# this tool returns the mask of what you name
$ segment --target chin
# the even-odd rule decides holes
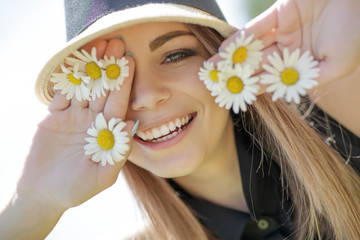
[[[195,160],[200,158],[194,158],[194,155],[189,152],[185,155],[180,155],[176,157],[170,157],[166,159],[144,159],[140,162],[136,161],[132,161],[129,157],[129,161],[141,168],[146,170],[157,176],[164,178],[171,178],[182,177],[193,174],[201,163],[201,160]]]

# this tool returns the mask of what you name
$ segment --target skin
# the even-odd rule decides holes
[[[198,78],[197,74],[204,61],[210,57],[197,39],[191,35],[178,36],[169,40],[155,50],[150,49],[150,42],[162,35],[175,31],[190,32],[184,25],[173,23],[153,23],[149,24],[143,24],[121,30],[104,37],[111,38],[117,35],[121,35],[125,43],[125,51],[131,52],[135,60],[135,75],[126,116],[129,119],[140,119],[139,131],[153,128],[190,113],[197,113],[188,132],[175,144],[168,147],[166,142],[153,145],[167,145],[164,147],[152,147],[135,137],[132,151],[128,160],[162,177],[171,177],[186,189],[195,195],[224,205],[243,210],[247,209],[241,188],[236,187],[230,182],[237,182],[241,185],[237,162],[233,133],[232,134],[233,125],[228,112],[218,107],[203,84]],[[196,52],[194,56],[181,58],[176,62],[170,62],[166,63],[168,55],[176,53],[181,49],[190,49]],[[146,37],[139,38],[139,34],[145,32]],[[219,192],[223,192],[222,200],[218,198]]]
[[[20,179],[11,210],[4,213],[2,219],[11,218],[15,226],[18,221],[14,216],[14,211],[28,212],[27,216],[33,216],[33,211],[38,211],[38,218],[29,225],[25,224],[24,231],[10,234],[15,238],[22,238],[22,233],[31,232],[34,237],[42,237],[51,230],[65,210],[78,205],[112,185],[116,180],[125,161],[115,165],[103,167],[91,161],[91,156],[85,156],[83,148],[87,130],[98,113],[103,112],[107,120],[113,117],[125,119],[128,125],[125,130],[130,134],[135,120],[140,120],[138,131],[150,129],[189,114],[194,116],[190,126],[175,138],[176,141],[168,146],[166,142],[159,143],[160,147],[150,147],[137,137],[131,140],[132,150],[127,153],[128,160],[162,177],[172,177],[183,187],[196,196],[204,198],[216,203],[247,212],[247,208],[241,187],[241,182],[233,132],[233,125],[228,111],[218,107],[197,74],[204,61],[210,57],[197,39],[192,35],[186,34],[170,39],[155,49],[150,49],[151,41],[170,32],[176,31],[191,32],[181,23],[147,23],[120,30],[88,44],[83,48],[89,52],[92,47],[96,47],[98,58],[114,56],[119,59],[126,52],[131,52],[133,57],[125,56],[129,60],[130,74],[119,91],[108,92],[106,96],[90,102],[85,101],[79,102],[74,98],[69,101],[58,92],[49,107],[49,115],[39,125],[25,166],[26,170]],[[169,61],[169,55],[176,57],[177,61]],[[191,50],[191,54],[184,55],[184,49]],[[123,37],[124,41],[114,38],[119,35]],[[34,205],[43,207],[34,209]]]
[[[188,47],[197,48],[197,43],[189,36],[181,36],[151,52],[148,44],[160,34],[160,28],[152,28],[150,24],[123,29],[83,47],[89,51],[93,46],[97,48],[98,59],[104,55],[120,57],[130,50],[134,57],[129,57],[130,74],[119,92],[114,91],[93,102],[67,101],[63,95],[57,93],[49,108],[49,116],[40,123],[36,134],[14,197],[0,215],[0,239],[42,239],[50,232],[64,212],[69,208],[80,204],[113,184],[125,162],[110,166],[102,167],[90,161],[90,157],[83,155],[84,138],[87,130],[97,113],[103,112],[108,121],[112,116],[128,120],[126,130],[130,134],[135,120],[140,119],[139,131],[158,126],[176,117],[196,112],[192,125],[178,143],[171,146],[172,149],[150,150],[135,138],[130,141],[133,150],[128,153],[130,161],[160,176],[171,177],[192,194],[216,203],[244,211],[248,211],[242,193],[235,151],[231,121],[227,112],[214,106],[213,100],[196,79],[198,69],[208,56],[200,46],[196,55],[169,65],[162,65],[160,60],[164,60],[164,54],[172,50]],[[321,72],[320,87],[314,92],[310,93],[320,107],[360,137],[360,112],[356,110],[360,101],[359,96],[360,23],[359,19],[360,5],[357,0],[316,0],[278,0],[274,6],[247,25],[244,29],[248,34],[254,33],[255,37],[263,40],[265,47],[265,55],[288,47],[292,50],[299,47],[303,50],[310,50],[320,63]],[[182,24],[163,23],[161,30],[186,30]],[[240,33],[236,33],[222,44],[223,49]],[[117,35],[122,35],[124,42],[113,38]],[[210,59],[215,62],[220,58],[216,55]],[[196,151],[191,150],[190,146],[196,145]],[[182,152],[181,156],[173,152]],[[192,46],[181,46],[186,43]]]
[[[120,57],[126,52],[131,52],[133,59],[128,58],[131,62],[131,76],[127,80],[128,85],[132,84],[132,88],[123,88],[119,91],[112,91],[108,96],[89,103],[84,102],[80,103],[74,99],[66,109],[74,108],[78,116],[79,107],[88,112],[98,112],[103,110],[108,119],[112,117],[117,117],[134,120],[140,120],[138,131],[160,126],[164,123],[191,113],[197,113],[189,132],[177,143],[172,146],[157,150],[149,147],[136,137],[128,159],[137,165],[146,169],[162,177],[175,177],[184,188],[191,183],[187,178],[195,179],[204,183],[217,182],[221,179],[228,179],[229,170],[233,172],[231,179],[241,181],[238,171],[232,171],[234,165],[237,161],[232,131],[233,127],[228,111],[219,108],[202,83],[198,80],[197,73],[202,64],[209,56],[196,38],[188,35],[180,36],[169,40],[155,50],[150,50],[150,43],[160,36],[173,31],[189,31],[183,24],[171,23],[148,23],[122,29],[104,37],[103,39],[113,39],[108,43],[103,40],[96,40],[83,47],[88,51],[93,47],[98,48],[98,57],[101,58],[103,54],[110,56]],[[190,49],[195,51],[194,56],[184,57],[175,62],[166,63],[168,55],[180,49]],[[56,105],[63,105],[64,99],[60,96],[59,102],[56,98],[52,103],[51,109]],[[123,36],[124,42],[113,38],[119,35]],[[83,153],[83,149],[77,149],[78,157]],[[194,147],[194,138],[199,139]],[[216,172],[216,181],[212,180]],[[47,124],[48,128],[54,124]],[[86,121],[82,119],[78,123]]]
[[[261,39],[265,45],[264,54],[264,63],[267,63],[267,55],[277,51],[281,56],[281,51],[288,47],[290,51],[300,48],[302,52],[309,50],[317,61],[319,61],[320,74],[318,87],[308,92],[309,95],[319,107],[350,130],[360,138],[360,112],[357,107],[360,102],[360,97],[358,93],[360,88],[360,43],[360,4],[358,0],[345,0],[340,3],[335,0],[320,0],[315,2],[308,0],[279,0],[270,8],[247,24],[243,30],[249,35],[254,33],[254,38]],[[240,30],[221,44],[222,50],[239,35]],[[219,56],[215,55],[211,60],[218,61]],[[261,68],[258,73],[262,72]]]

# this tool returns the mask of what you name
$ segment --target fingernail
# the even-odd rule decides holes
[[[131,133],[131,135],[133,138],[138,128],[139,124],[139,120],[136,120]]]
[[[127,52],[123,55],[128,56],[133,57],[133,56],[131,52]]]
[[[218,49],[218,52],[221,52],[222,50],[220,46]]]
[[[123,37],[121,35],[117,35],[116,37],[115,35],[115,38],[123,41]]]

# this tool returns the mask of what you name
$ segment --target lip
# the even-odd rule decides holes
[[[156,143],[146,142],[144,141],[136,135],[134,136],[134,140],[141,145],[151,149],[154,150],[160,150],[164,149],[169,148],[175,145],[182,140],[182,139],[190,130],[196,118],[197,114],[196,112],[189,114],[192,118],[192,120],[187,124],[185,129],[184,129],[178,134],[174,137],[170,139],[160,142]]]

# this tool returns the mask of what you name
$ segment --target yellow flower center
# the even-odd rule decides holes
[[[91,78],[95,80],[99,79],[102,75],[100,67],[94,62],[91,62],[86,65],[86,71],[87,75],[91,77]]]
[[[112,64],[108,66],[106,70],[107,77],[114,80],[115,79],[117,79],[120,75],[121,71],[120,67],[116,64]]]
[[[230,78],[229,78],[227,82],[227,87],[231,93],[235,93],[233,94],[239,93],[243,90],[244,86],[244,85],[242,81],[239,77],[234,76]]]
[[[247,49],[246,47],[239,47],[234,53],[232,59],[234,63],[241,63],[246,59],[248,50]]]
[[[80,85],[81,84],[81,80],[77,78],[74,77],[72,73],[71,73],[67,75],[68,80],[75,85]]]
[[[281,77],[281,81],[286,85],[292,85],[296,83],[299,79],[299,75],[297,71],[292,68],[288,68],[283,71],[282,70]]]
[[[114,145],[114,136],[112,132],[107,129],[104,129],[100,131],[97,138],[97,142],[100,147],[105,150],[107,150],[111,149]]]
[[[214,82],[218,82],[218,75],[217,75],[219,71],[217,70],[212,70],[210,73],[210,77]]]

